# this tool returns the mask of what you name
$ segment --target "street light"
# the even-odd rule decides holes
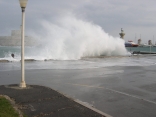
[[[25,88],[26,87],[25,78],[25,71],[24,62],[25,64],[24,59],[24,44],[25,30],[24,31],[25,27],[25,10],[27,3],[28,0],[19,0],[20,5],[22,10],[22,22],[21,37],[21,82],[19,86],[22,88]]]

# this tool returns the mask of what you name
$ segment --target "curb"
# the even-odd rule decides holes
[[[12,100],[9,96],[5,95],[0,95],[0,97],[3,97],[8,100],[14,109],[19,115],[19,117],[23,117],[23,113],[19,110],[14,100]]]
[[[51,88],[49,89],[51,89],[63,95],[68,98],[81,105],[94,111],[106,117],[114,117],[101,111],[93,107],[88,104],[87,104],[84,102],[77,99],[74,99],[70,97],[65,94],[62,93],[57,90],[55,90]],[[50,87],[46,87],[48,88]],[[44,87],[45,87],[45,86],[44,85]]]
[[[107,114],[93,107],[86,104],[84,104],[86,103],[79,100],[73,100],[76,102],[94,111],[106,117],[114,117],[112,116]]]

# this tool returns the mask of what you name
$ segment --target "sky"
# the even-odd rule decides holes
[[[115,37],[119,37],[119,34],[121,30],[122,27],[125,33],[125,39],[126,41],[131,40],[135,42],[140,38],[142,39],[142,42],[147,43],[148,40],[156,41],[156,9],[155,4],[156,6],[156,0],[100,0],[28,0],[28,3],[26,9],[26,32],[30,30],[36,30],[40,28],[39,21],[42,20],[53,21],[50,19],[54,19],[57,17],[61,16],[65,16],[71,14],[75,17],[79,19],[84,20],[88,22],[92,22],[94,24],[101,26],[104,31],[110,35],[114,36]],[[0,34],[1,36],[10,35],[12,29],[13,30],[18,29],[20,28],[21,20],[21,9],[19,4],[19,0],[0,0]]]

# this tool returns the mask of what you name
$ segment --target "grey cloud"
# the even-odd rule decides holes
[[[79,18],[87,20],[99,25],[106,31],[111,35],[115,36],[119,36],[118,33],[120,32],[120,28],[124,28],[126,32],[126,36],[125,39],[129,39],[134,38],[135,33],[145,33],[147,34],[143,36],[146,38],[150,37],[152,33],[155,34],[155,30],[156,29],[152,28],[156,26],[156,16],[155,18],[156,6],[155,8],[156,1],[154,0],[133,0],[129,1],[123,0],[56,0],[29,0],[28,3],[26,10],[26,28],[38,28],[37,22],[42,19],[50,20],[51,19],[57,17],[55,16],[64,15],[71,13],[75,14],[77,18]],[[0,24],[0,34],[2,34],[6,33],[8,29],[19,28],[20,23],[21,19],[21,13],[19,5],[18,0],[10,0],[9,2],[5,0],[0,0],[0,17],[1,15]]]

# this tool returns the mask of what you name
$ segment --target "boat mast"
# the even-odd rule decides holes
[[[135,38],[134,42],[136,43],[136,39],[137,37],[135,32]]]
[[[156,45],[154,37],[154,34],[153,36],[153,46],[155,44]]]

